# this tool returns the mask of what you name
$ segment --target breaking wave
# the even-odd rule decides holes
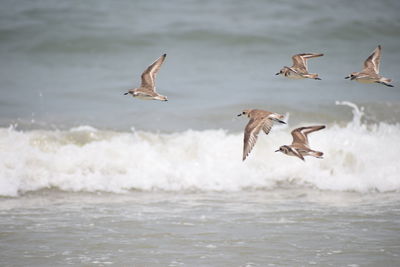
[[[104,131],[88,126],[82,126],[65,131],[57,130],[45,130],[19,131],[14,127],[0,128],[0,196],[17,196],[27,192],[50,188],[68,191],[79,191],[92,192],[99,191],[121,193],[131,190],[165,190],[169,191],[188,190],[207,190],[230,191],[262,189],[271,189],[284,186],[299,186],[312,187],[323,190],[332,190],[366,192],[375,191],[382,192],[400,190],[400,165],[398,161],[398,152],[400,148],[400,124],[367,124],[363,122],[363,111],[350,102],[342,102],[337,104],[349,106],[353,111],[353,120],[346,125],[333,124],[321,131],[310,135],[310,143],[313,148],[324,152],[324,159],[307,158],[306,162],[274,152],[280,145],[291,143],[290,128],[274,128],[268,136],[260,134],[258,142],[246,162],[241,161],[243,138],[242,133],[230,133],[224,130],[188,131],[169,134],[161,134],[141,131],[123,132]]]

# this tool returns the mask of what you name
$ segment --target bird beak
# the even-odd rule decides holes
[[[279,72],[274,75],[279,75],[280,73]]]
[[[242,113],[241,113],[236,116],[242,116]]]
[[[129,93],[130,92],[126,92],[125,94],[124,92],[124,95],[128,95]]]
[[[343,79],[349,79],[350,77],[351,76],[347,76]]]
[[[276,150],[275,152],[280,152],[280,150]]]

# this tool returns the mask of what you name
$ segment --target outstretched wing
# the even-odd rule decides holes
[[[292,55],[293,65],[292,67],[302,71],[308,72],[307,61],[310,58],[319,57],[324,55],[322,54],[304,53],[300,54],[297,54],[293,56]]]
[[[294,155],[304,161],[305,161],[305,160],[302,154],[295,148],[289,146],[289,147]]]
[[[156,75],[160,68],[166,57],[166,54],[164,54],[153,63],[142,73],[141,78],[142,82],[141,83],[141,87],[149,89],[153,91],[155,91],[155,81]]]
[[[313,126],[296,128],[291,132],[293,139],[292,145],[296,144],[308,146],[309,145],[308,140],[308,135],[309,133],[323,129],[327,126],[323,125],[320,125],[322,126]]]
[[[373,73],[379,74],[380,61],[381,55],[381,47],[379,44],[378,46],[373,52],[364,62],[364,67],[363,71],[368,70],[375,72]]]
[[[269,119],[264,119],[264,122],[262,128],[265,134],[268,135],[273,125],[273,121]]]
[[[256,119],[252,118],[248,123],[245,128],[244,135],[243,159],[243,162],[249,154],[253,148],[257,140],[258,136],[259,133],[261,129],[267,134],[268,134],[272,126],[272,120],[271,122],[268,118]]]

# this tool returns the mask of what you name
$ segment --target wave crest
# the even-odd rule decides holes
[[[65,131],[49,131],[37,130],[25,132],[19,131],[13,127],[0,129],[0,196],[17,196],[26,192],[49,188],[55,188],[67,191],[100,191],[120,193],[130,190],[207,190],[233,191],[252,189],[270,189],[289,184],[296,186],[309,186],[324,190],[356,191],[361,192],[375,191],[382,192],[400,190],[400,180],[398,176],[400,166],[397,161],[397,154],[400,144],[400,126],[382,123],[370,125],[362,123],[362,109],[349,102],[341,102],[337,104],[350,106],[353,110],[353,121],[344,127],[335,124],[320,132],[310,135],[311,147],[324,152],[324,160],[307,158],[306,162],[274,152],[280,145],[291,143],[291,136],[288,128],[276,128],[267,136],[261,133],[257,144],[247,160],[242,163],[241,158],[243,142],[242,133],[229,133],[224,130],[188,131],[171,134],[160,134],[137,131],[126,133],[99,130],[89,126],[83,126]]]

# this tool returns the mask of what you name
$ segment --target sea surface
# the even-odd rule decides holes
[[[135,1],[22,1],[1,0],[0,19],[0,266],[380,266],[400,266],[400,67],[400,2],[396,0],[314,1],[309,0],[289,1],[213,1],[209,0]],[[260,134],[256,145],[246,161],[242,163],[243,131],[248,118],[235,116],[248,108],[266,109],[285,115],[286,125],[275,125],[269,135]],[[296,127],[325,124],[328,128],[309,135],[311,148],[324,152],[324,159],[306,158],[305,162],[273,151],[292,142],[290,131]],[[167,58],[157,76],[157,91],[168,97],[169,102],[137,100],[123,94],[128,90],[139,86],[141,72],[164,52]],[[364,61],[378,45],[382,45],[381,74],[394,80],[392,88],[377,84],[362,84],[344,79],[349,73],[361,70]],[[291,80],[275,75],[283,66],[291,65],[291,55],[304,52],[324,53],[323,57],[308,60],[309,72],[318,73],[321,80]]]

